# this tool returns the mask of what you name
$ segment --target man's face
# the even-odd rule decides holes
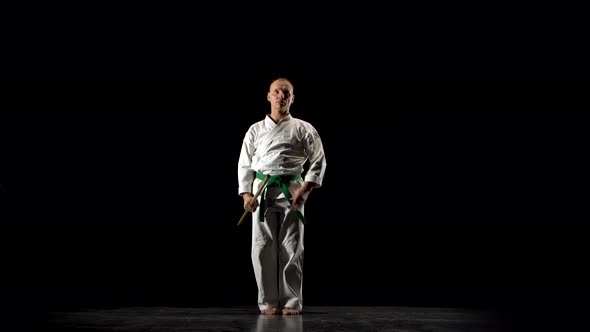
[[[271,104],[272,107],[283,110],[288,110],[294,99],[293,90],[292,86],[286,81],[279,80],[272,83],[268,92],[267,99]]]

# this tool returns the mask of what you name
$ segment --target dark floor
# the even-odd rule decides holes
[[[508,329],[506,317],[494,312],[482,310],[451,308],[381,307],[339,306],[318,306],[305,308],[305,312],[298,316],[261,316],[254,307],[212,308],[137,307],[131,307],[114,309],[82,310],[67,312],[50,312],[47,318],[45,329],[49,331],[357,331],[397,331],[416,332],[420,331],[489,332],[504,331]]]

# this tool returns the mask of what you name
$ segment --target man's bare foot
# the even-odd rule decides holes
[[[261,310],[261,314],[266,315],[278,315],[279,311],[279,309],[277,308],[272,308],[270,309],[265,309]]]
[[[284,307],[282,310],[283,315],[299,315],[300,313],[300,311],[296,309],[287,307]]]

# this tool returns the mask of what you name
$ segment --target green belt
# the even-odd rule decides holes
[[[259,218],[260,222],[264,221],[264,204],[266,191],[266,187],[270,185],[277,184],[281,189],[284,195],[291,205],[291,195],[288,189],[288,182],[295,180],[303,178],[301,175],[274,175],[269,178],[261,194],[261,198]],[[306,224],[307,222],[302,212],[298,210],[296,212],[299,218],[303,224]],[[256,178],[262,180],[266,179],[266,175],[256,172]]]

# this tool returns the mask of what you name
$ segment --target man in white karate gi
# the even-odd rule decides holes
[[[321,187],[326,168],[326,159],[322,142],[317,131],[310,123],[291,116],[290,108],[294,100],[294,86],[287,78],[277,78],[271,82],[267,96],[271,109],[264,119],[251,125],[244,137],[238,163],[238,194],[242,196],[244,209],[252,213],[252,238],[251,257],[258,289],[258,306],[262,314],[267,315],[281,314],[288,315],[301,314],[303,306],[302,289],[303,284],[304,228],[306,221],[304,214],[304,205],[312,189]],[[304,171],[304,166],[308,166],[308,170]]]

